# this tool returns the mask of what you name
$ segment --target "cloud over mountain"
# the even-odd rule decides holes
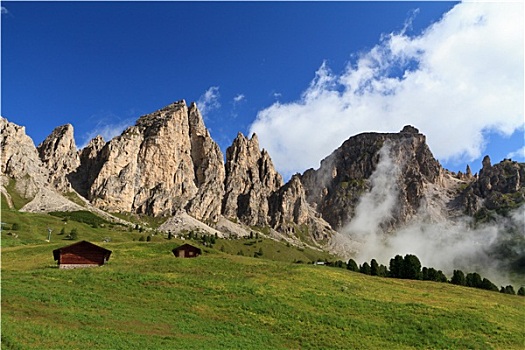
[[[412,124],[425,131],[432,151],[441,160],[470,161],[482,155],[486,141],[484,136],[488,131],[510,136],[515,130],[523,127],[523,77],[524,27],[522,19],[523,3],[460,3],[418,36],[409,36],[410,20],[401,32],[384,35],[376,47],[353,58],[342,73],[333,73],[326,62],[322,63],[314,78],[298,100],[288,103],[276,103],[258,113],[250,131],[258,134],[261,145],[271,153],[277,168],[286,175],[312,167],[318,167],[318,161],[350,136],[365,131],[378,131],[385,132],[399,130],[404,124]]]

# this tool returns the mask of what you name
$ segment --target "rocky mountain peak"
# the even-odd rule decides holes
[[[482,168],[485,169],[490,169],[492,167],[491,162],[491,160],[489,156],[487,155],[485,156],[484,157],[482,163]]]
[[[1,163],[2,185],[5,185],[9,178],[15,179],[18,192],[25,198],[30,198],[34,197],[41,187],[46,186],[49,181],[49,170],[46,169],[39,157],[38,152],[31,138],[25,134],[25,127],[17,125],[8,121],[4,118],[0,116],[0,124],[1,146],[0,155]]]
[[[100,153],[99,160],[101,167],[88,192],[88,198],[99,207],[109,210],[135,212],[153,215],[170,215],[178,209],[188,207],[198,219],[207,219],[220,214],[220,197],[216,199],[212,209],[205,210],[191,200],[199,194],[199,190],[205,184],[207,189],[214,184],[215,190],[209,193],[220,192],[224,179],[222,168],[222,154],[204,127],[200,113],[196,107],[188,109],[184,100],[171,104],[153,113],[140,117],[134,126],[127,129],[123,133],[106,144]]]
[[[250,140],[241,133],[239,133],[236,138],[226,152],[226,165],[225,198],[223,202],[223,214],[227,217],[233,218],[238,217],[245,223],[249,225],[258,225],[263,226],[268,224],[268,199],[271,194],[283,185],[283,181],[281,176],[275,169],[268,153],[260,150],[257,135],[253,134]]]
[[[416,128],[410,125],[405,125],[401,131],[401,133],[408,133],[415,134],[419,134],[419,130]]]
[[[52,132],[37,148],[41,160],[50,172],[50,180],[54,187],[62,191],[71,191],[71,185],[68,179],[68,175],[76,170],[80,164],[80,160],[74,138],[74,131],[71,123],[55,128]]]
[[[351,220],[361,195],[370,189],[371,184],[369,180],[381,159],[380,152],[384,146],[388,148],[387,154],[382,156],[391,158],[392,165],[398,168],[395,180],[399,189],[399,205],[393,215],[391,225],[397,225],[407,221],[414,216],[424,196],[424,188],[426,183],[438,183],[442,176],[442,168],[438,161],[434,158],[427,145],[425,135],[419,133],[418,129],[412,126],[405,126],[400,133],[364,133],[351,137],[329,156],[322,161],[319,169],[315,170],[311,169],[305,172],[301,179],[305,187],[308,202],[322,214],[323,218],[329,222],[335,229],[341,228]]]

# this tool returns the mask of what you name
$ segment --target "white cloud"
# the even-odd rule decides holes
[[[524,146],[519,149],[509,153],[510,154],[507,154],[506,158],[509,158],[515,160],[524,160],[525,158],[525,146]]]
[[[1,9],[0,11],[2,15],[6,14],[10,13],[9,12],[6,7],[2,6],[0,7]]]
[[[379,44],[369,51],[360,55],[355,62],[350,62],[344,72],[335,75],[324,62],[309,86],[298,101],[282,104],[278,102],[259,112],[249,131],[258,133],[261,146],[269,151],[277,168],[285,175],[318,166],[320,161],[351,136],[364,131],[397,132],[406,124],[414,125],[424,134],[435,156],[442,161],[471,161],[481,156],[485,144],[484,133],[491,131],[509,135],[524,125],[523,115],[524,79],[523,61],[524,43],[523,3],[459,3],[438,22],[426,29],[420,36],[410,37],[404,31],[410,27],[410,18],[401,33],[393,33],[383,36]]]
[[[238,94],[238,95],[234,97],[233,102],[234,100],[234,104],[240,103],[241,102],[245,100],[245,95],[243,94]]]
[[[220,95],[218,86],[212,86],[202,95],[200,97],[197,102],[197,106],[204,117],[211,111],[217,109],[221,107],[221,105],[219,101]]]

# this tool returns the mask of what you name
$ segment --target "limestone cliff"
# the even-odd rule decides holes
[[[189,109],[184,101],[180,101],[138,119],[136,125],[127,129],[119,136],[108,142],[99,153],[97,163],[101,164],[100,169],[88,191],[88,199],[97,206],[109,211],[133,212],[151,215],[171,215],[181,208],[186,208],[199,220],[215,220],[220,213],[223,177],[222,152],[204,127],[200,113],[194,104]]]
[[[70,123],[56,128],[37,148],[41,160],[50,173],[50,182],[55,188],[61,191],[71,191],[71,185],[68,179],[68,175],[76,170],[80,164],[80,161],[74,139],[73,127]]]
[[[41,187],[49,185],[49,171],[44,165],[40,159],[36,148],[32,140],[25,132],[25,127],[17,125],[8,121],[4,118],[0,116],[1,149],[0,154],[1,159],[0,163],[2,178],[2,185],[6,185],[9,178],[16,180],[17,191],[25,198],[33,198],[38,192]]]
[[[317,242],[324,242],[332,236],[335,232],[331,227],[312,207],[306,200],[306,194],[299,175],[295,174],[290,181],[283,186],[271,196],[270,203],[270,209],[271,227],[278,231],[298,238],[304,241]]]
[[[233,143],[226,151],[226,163],[225,168],[226,172],[225,189],[225,194],[222,209],[223,215],[229,218],[238,218],[244,223],[248,225],[265,226],[269,225],[269,205],[268,200],[271,194],[283,185],[283,181],[281,176],[275,169],[268,153],[264,150],[260,150],[257,136],[254,134],[250,140],[240,133],[239,133]]]
[[[491,215],[491,211],[501,215],[505,215],[511,210],[516,208],[525,203],[525,164],[506,159],[497,164],[492,165],[489,156],[485,156],[482,163],[482,168],[477,176],[462,193],[460,198],[464,206],[465,212],[470,215],[475,215],[479,219],[485,219]]]
[[[379,151],[386,145],[389,149],[389,155],[398,170],[395,175],[398,189],[398,204],[386,229],[405,223],[411,219],[417,212],[425,196],[425,184],[438,184],[442,178],[442,169],[438,161],[434,158],[427,145],[425,136],[414,127],[406,126],[400,133],[364,133],[351,137],[329,156],[321,161],[321,166],[318,170],[309,169],[302,175],[301,180],[305,187],[308,202],[337,230],[347,224],[354,215],[354,211],[362,194],[370,189],[370,177],[375,170],[380,159]]]
[[[104,147],[106,143],[100,135],[92,139],[79,153],[79,158],[80,164],[75,171],[68,174],[67,177],[75,190],[82,196],[86,198],[88,197],[88,192],[91,185],[100,171],[102,164],[100,157],[101,151]]]

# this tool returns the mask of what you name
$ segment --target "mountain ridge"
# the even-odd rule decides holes
[[[506,160],[492,166],[487,158],[479,174],[472,175],[469,168],[457,174],[444,169],[434,157],[426,142],[426,136],[408,124],[398,133],[363,133],[351,137],[319,163],[320,167],[293,176],[285,183],[274,167],[269,152],[260,149],[257,136],[246,137],[240,132],[224,155],[208,131],[197,105],[180,100],[140,118],[118,136],[106,142],[98,135],[81,150],[76,149],[72,125],[58,126],[37,148],[25,133],[25,129],[2,118],[2,193],[7,196],[6,186],[10,179],[17,180],[17,191],[32,200],[43,187],[58,193],[77,192],[89,205],[107,212],[118,212],[173,217],[182,211],[213,228],[225,219],[245,226],[244,232],[249,232],[249,227],[268,228],[272,235],[329,249],[356,216],[356,211],[365,196],[373,191],[380,169],[385,169],[393,196],[379,227],[380,232],[391,233],[424,216],[426,221],[454,220],[466,215],[477,220],[505,214],[521,206],[525,200],[525,164]],[[378,197],[373,204],[380,205],[382,199]]]

